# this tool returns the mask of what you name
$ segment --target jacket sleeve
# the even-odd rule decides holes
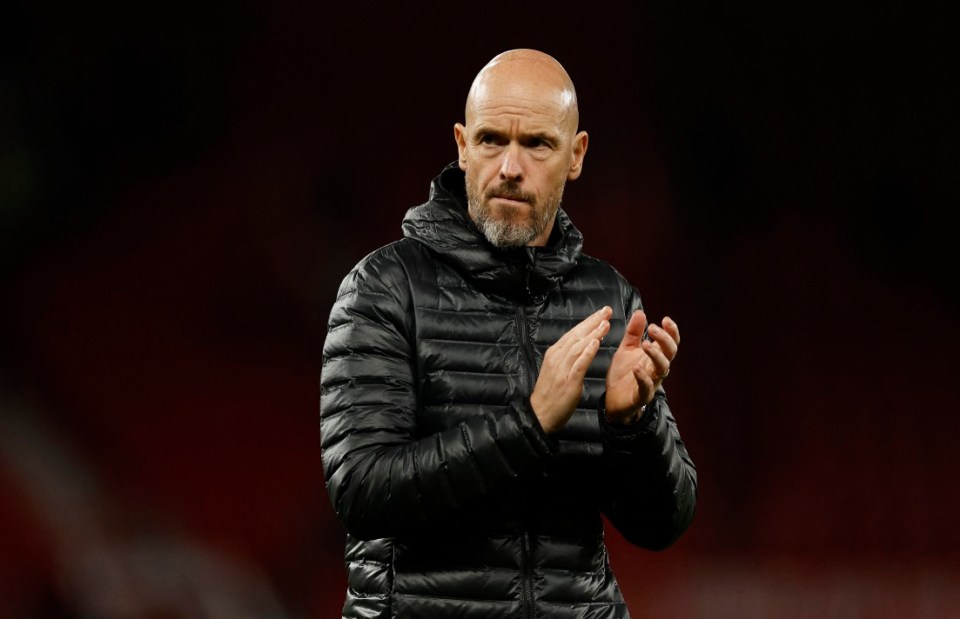
[[[454,427],[426,436],[418,428],[415,319],[406,270],[392,245],[362,261],[343,281],[330,317],[324,348],[321,382],[321,449],[326,484],[334,509],[350,534],[359,539],[394,537],[440,521],[454,511],[496,490],[523,473],[539,470],[542,462],[556,448],[542,430],[527,402],[511,402],[506,415],[478,415]]]
[[[599,415],[605,443],[605,456],[610,486],[604,511],[610,521],[627,540],[636,545],[653,550],[667,549],[686,530],[693,518],[696,503],[697,477],[695,466],[686,449],[667,401],[665,392],[661,389],[647,406],[639,422],[631,426],[620,426],[606,423],[602,400]],[[635,309],[642,309],[639,296],[634,289],[624,282],[626,289],[625,314],[627,321]]]

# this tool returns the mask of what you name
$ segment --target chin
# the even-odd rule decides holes
[[[524,202],[506,202],[495,198],[494,200],[487,203],[487,208],[488,212],[493,212],[499,214],[504,219],[510,219],[529,218],[533,210],[531,204]]]

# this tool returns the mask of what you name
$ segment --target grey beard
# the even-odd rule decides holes
[[[561,202],[564,188],[562,184],[556,193],[550,197],[542,209],[535,209],[531,223],[517,223],[492,217],[489,209],[469,186],[467,189],[468,199],[468,211],[475,224],[489,242],[493,245],[500,248],[525,246],[536,238],[544,231],[556,214]]]

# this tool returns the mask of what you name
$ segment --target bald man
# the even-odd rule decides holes
[[[687,529],[695,510],[696,474],[662,389],[681,342],[678,324],[668,318],[649,325],[637,292],[608,264],[582,253],[583,237],[560,206],[566,181],[580,177],[589,137],[580,130],[576,91],[567,73],[554,58],[534,50],[512,50],[496,57],[479,72],[468,94],[464,122],[453,127],[459,157],[433,181],[428,202],[409,210],[402,223],[404,238],[367,256],[344,279],[331,314],[322,370],[321,427],[324,472],[331,500],[347,531],[346,556],[348,588],[342,617],[499,617],[620,618],[630,616],[609,565],[603,539],[602,513],[630,542],[649,549],[665,549]]]

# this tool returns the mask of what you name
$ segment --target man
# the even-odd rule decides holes
[[[536,617],[621,618],[629,615],[607,561],[601,513],[632,543],[651,549],[667,548],[687,527],[695,509],[696,476],[661,388],[681,341],[677,324],[666,317],[661,326],[647,323],[636,291],[608,264],[581,254],[583,238],[560,207],[564,184],[581,174],[589,136],[578,129],[577,97],[571,80],[554,58],[533,50],[514,50],[495,57],[477,76],[467,97],[465,122],[453,128],[460,157],[434,180],[428,202],[409,211],[403,221],[404,238],[365,257],[344,280],[331,314],[322,370],[321,429],[325,477],[334,508],[346,527],[348,584],[343,617]]]

